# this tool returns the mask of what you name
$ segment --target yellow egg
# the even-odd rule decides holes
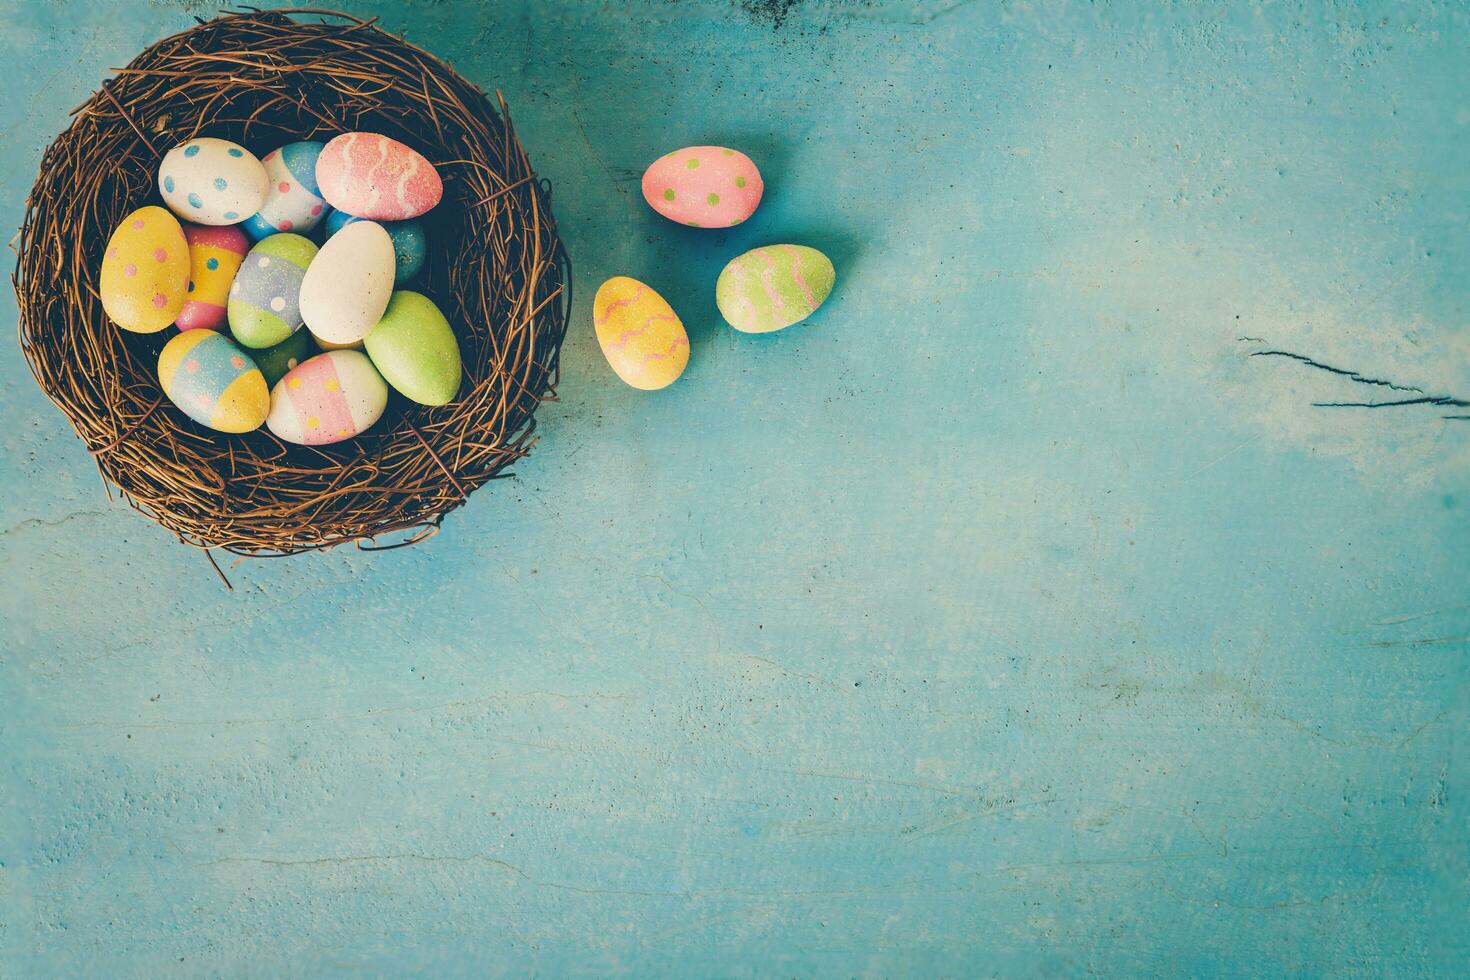
[[[681,321],[666,301],[652,288],[632,278],[615,277],[602,284],[594,299],[594,325],[601,349],[613,370],[626,383],[641,390],[656,390],[666,387],[678,378],[687,366],[690,350],[687,335]]]
[[[109,240],[101,268],[99,288],[103,305],[108,316],[120,327],[137,333],[154,333],[172,324],[184,306],[190,269],[189,249],[181,225],[166,209],[148,205],[128,215]]]

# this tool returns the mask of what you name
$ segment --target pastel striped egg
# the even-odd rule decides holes
[[[395,257],[395,284],[402,285],[412,279],[421,271],[427,256],[427,239],[423,223],[415,218],[402,221],[381,222],[392,243]],[[331,237],[348,224],[366,220],[340,211],[332,210],[327,217],[325,226],[327,238]]]
[[[267,176],[267,191],[265,199],[259,210],[244,222],[245,229],[257,240],[278,232],[308,232],[319,223],[328,209],[325,201],[320,195],[316,177],[316,164],[325,144],[314,141],[300,141],[291,143],[270,152],[261,160]]]
[[[394,221],[418,217],[439,203],[443,192],[442,181],[434,167],[421,154],[399,141],[376,133],[355,132],[340,135],[329,142],[318,158],[316,172],[321,194],[335,209],[363,218]]]
[[[187,299],[176,321],[180,330],[201,329],[218,329],[225,325],[229,292],[249,246],[248,238],[235,226],[216,226],[184,225],[183,230],[189,245],[190,276],[187,288]]]
[[[302,325],[301,294],[307,270],[318,253],[318,247],[308,239],[292,233],[280,233],[266,238],[255,245],[245,258],[231,288],[227,310],[231,333],[244,346],[255,349],[271,347],[285,340]]]
[[[222,139],[204,137],[193,139],[169,150],[159,167],[159,185],[164,201],[172,211],[190,222],[207,225],[227,225],[242,221],[259,210],[266,197],[267,179],[265,168],[255,156],[238,144]]]
[[[324,445],[351,438],[371,427],[383,414],[388,398],[387,386],[366,355],[356,351],[340,350],[320,354],[302,363],[279,381],[271,393],[269,414],[266,423],[272,433],[285,441],[305,445]]]
[[[749,333],[761,333],[779,330],[799,322],[812,314],[829,296],[835,281],[835,271],[830,260],[818,250],[805,246],[784,244],[761,247],[747,252],[729,262],[717,279],[716,302],[723,317],[735,329]]]
[[[352,344],[365,338],[382,316],[392,292],[395,264],[391,240],[382,226],[372,221],[360,221],[348,225],[326,242],[308,269],[301,285],[300,308],[302,317],[316,338],[331,344]]]
[[[161,386],[170,400],[195,422],[222,432],[237,433],[252,431],[265,422],[270,404],[269,390],[260,371],[251,359],[225,336],[215,331],[198,329],[181,333],[169,341],[160,353],[158,370]]]
[[[154,333],[173,323],[184,306],[189,273],[189,249],[183,230],[174,216],[161,207],[148,206],[130,213],[114,232],[108,242],[99,274],[99,291],[104,310],[112,321],[124,329],[139,333]]]
[[[653,289],[640,281],[627,277],[615,277],[606,281],[598,290],[593,303],[595,331],[604,356],[619,378],[629,385],[642,390],[658,390],[674,382],[683,372],[689,360],[690,348],[684,325],[666,301]]]
[[[656,212],[673,221],[693,227],[726,227],[739,224],[749,218],[759,205],[763,192],[763,181],[758,169],[749,157],[738,151],[720,146],[696,146],[677,150],[656,160],[643,174],[642,189],[645,199]]]

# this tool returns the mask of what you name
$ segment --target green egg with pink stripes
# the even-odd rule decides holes
[[[717,280],[716,302],[725,320],[737,330],[748,333],[765,333],[780,330],[806,319],[827,299],[835,283],[835,270],[828,257],[816,249],[799,245],[781,244],[760,247],[744,253],[727,264]]]

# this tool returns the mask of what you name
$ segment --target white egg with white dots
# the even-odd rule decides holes
[[[246,149],[231,141],[209,137],[198,137],[175,147],[166,154],[159,168],[159,188],[166,205],[176,214],[190,222],[206,225],[226,225],[244,221],[258,211],[267,195],[268,177],[263,164]]]

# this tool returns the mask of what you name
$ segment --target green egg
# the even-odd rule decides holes
[[[716,287],[716,304],[728,323],[740,332],[763,333],[784,329],[810,316],[830,296],[835,280],[835,270],[827,256],[815,249],[801,245],[779,244],[754,249],[733,259],[719,275]]]
[[[449,403],[458,391],[462,370],[460,353],[454,333],[445,317],[430,299],[413,291],[396,291],[392,295],[384,314],[364,342],[366,352],[389,385],[409,399],[424,405],[437,406]]]
[[[287,373],[301,363],[316,355],[318,350],[307,330],[298,330],[282,342],[266,349],[253,351],[251,356],[261,371],[270,389]]]

